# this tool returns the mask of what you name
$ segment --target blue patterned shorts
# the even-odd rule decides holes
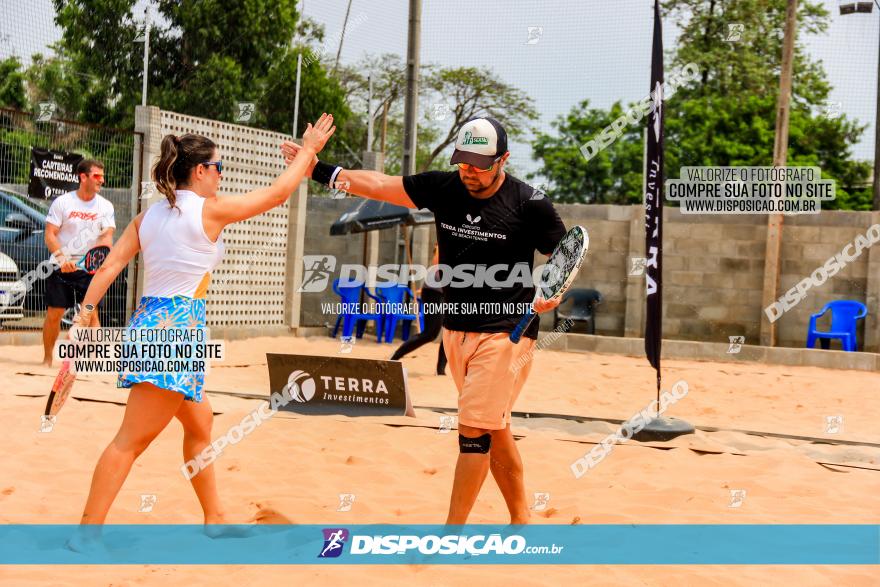
[[[185,329],[204,328],[206,311],[205,299],[176,296],[171,298],[165,297],[142,297],[139,305],[129,321],[128,328],[146,328],[159,329],[168,328]],[[119,373],[117,387],[129,388],[138,383],[147,382],[162,388],[183,394],[187,401],[201,402],[204,382],[204,371],[197,372],[149,373]]]

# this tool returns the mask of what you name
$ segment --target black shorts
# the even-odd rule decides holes
[[[77,303],[81,303],[84,298],[92,278],[85,270],[78,270],[73,272],[63,273],[59,270],[55,270],[46,280],[45,299],[47,306],[59,308],[72,308]]]

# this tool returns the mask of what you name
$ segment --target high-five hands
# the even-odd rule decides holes
[[[335,132],[336,128],[333,124],[333,118],[332,114],[323,113],[314,126],[308,124],[303,136],[303,148],[311,151],[317,153],[321,151],[329,139]]]
[[[284,159],[286,165],[290,165],[294,160],[297,154],[301,151],[302,147],[298,144],[290,141],[286,141],[282,143],[281,149]],[[310,178],[314,168],[318,161],[317,155],[314,155],[306,171],[306,175]]]
[[[303,146],[291,141],[283,142],[281,148],[284,159],[287,166],[291,164],[299,152],[303,149],[313,153],[313,159],[307,170],[307,175],[310,176],[313,169],[318,160],[316,154],[322,150],[328,140],[335,132],[336,128],[333,124],[333,115],[324,113],[313,126],[309,123],[303,135]]]

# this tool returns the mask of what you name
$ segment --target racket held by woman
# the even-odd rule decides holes
[[[75,374],[71,369],[71,364],[69,360],[64,360],[60,369],[53,383],[44,412],[44,416],[55,416],[60,411],[69,395],[75,380]]]

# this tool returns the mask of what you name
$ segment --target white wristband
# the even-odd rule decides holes
[[[336,179],[339,174],[343,169],[342,167],[337,167],[335,171],[332,174],[330,179],[329,186],[332,189],[338,189],[335,187],[336,183]]]

